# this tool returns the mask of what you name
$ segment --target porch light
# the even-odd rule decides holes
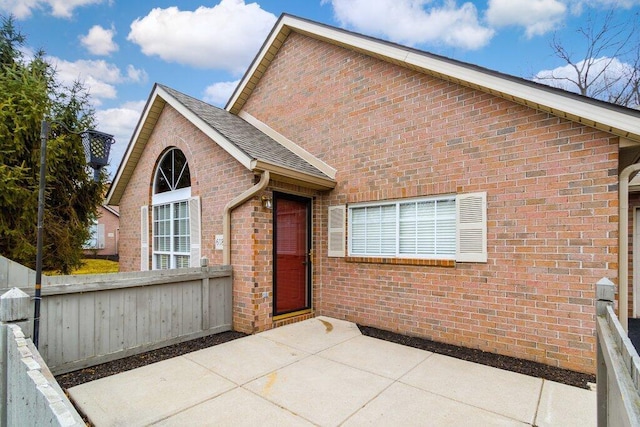
[[[263,207],[270,210],[273,208],[272,199],[270,196],[264,195],[261,198]]]
[[[111,146],[115,141],[113,135],[93,130],[87,130],[80,133],[82,140],[87,165],[94,169],[94,181],[99,181],[100,170],[107,165]]]
[[[42,277],[42,254],[44,219],[44,210],[46,175],[46,152],[48,137],[50,131],[51,123],[55,123],[65,129],[68,133],[79,135],[82,139],[87,165],[94,169],[94,180],[99,182],[100,171],[108,162],[109,153],[111,145],[115,142],[113,135],[111,135],[93,130],[86,130],[78,132],[71,131],[62,122],[42,120],[41,125],[41,146],[37,225],[37,244],[35,290],[34,303],[34,317],[33,340],[34,345],[37,349],[39,338],[39,325]]]

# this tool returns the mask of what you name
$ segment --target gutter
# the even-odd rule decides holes
[[[265,189],[269,183],[270,179],[270,171],[264,170],[260,178],[259,182],[236,197],[227,203],[224,209],[223,218],[223,265],[230,265],[231,259],[231,243],[230,239],[231,231],[231,211],[251,198],[261,191]]]
[[[619,257],[618,267],[619,291],[619,312],[618,317],[625,331],[628,332],[628,268],[628,255],[629,251],[628,247],[629,217],[629,183],[631,175],[640,171],[640,163],[636,163],[624,168],[619,177],[619,245],[618,249]]]

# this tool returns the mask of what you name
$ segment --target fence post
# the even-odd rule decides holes
[[[597,372],[596,376],[597,382],[597,426],[602,427],[607,426],[608,416],[608,379],[607,368],[603,354],[602,342],[596,333],[597,361]],[[596,312],[597,316],[602,316],[606,315],[607,306],[613,306],[615,298],[615,285],[607,278],[601,278],[596,285]]]
[[[7,388],[10,374],[7,369],[7,354],[8,350],[7,345],[7,325],[12,324],[16,324],[24,330],[28,326],[28,322],[30,306],[30,299],[29,295],[17,288],[13,288],[0,296],[0,426],[5,427],[7,424]]]
[[[210,271],[208,267],[208,259],[204,256],[201,260],[201,270],[203,274],[203,278],[201,280],[201,308],[202,306],[201,313],[202,313],[201,324],[202,331],[207,331],[211,328],[210,321]]]

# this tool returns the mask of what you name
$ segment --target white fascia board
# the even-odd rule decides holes
[[[463,81],[480,86],[499,93],[508,95],[561,112],[567,113],[597,123],[605,124],[610,127],[619,129],[636,135],[640,134],[640,120],[633,120],[627,114],[607,108],[603,106],[569,97],[550,91],[533,87],[496,76],[424,56],[414,53],[410,53],[405,62],[416,67],[422,68]]]
[[[351,46],[362,50],[380,55],[398,61],[405,62],[410,52],[399,48],[382,43],[376,40],[370,39],[362,36],[341,31],[334,28],[327,27],[306,21],[299,20],[288,16],[283,19],[282,23],[295,31],[311,34],[314,38],[321,37],[332,41],[335,43]]]
[[[173,108],[186,118],[200,130],[239,162],[248,169],[251,169],[251,164],[252,158],[242,151],[236,146],[230,142],[227,138],[212,127],[164,90],[162,88],[158,88],[161,97],[167,101]]]
[[[147,102],[136,127],[121,161],[115,176],[109,188],[109,190],[105,198],[105,203],[109,204],[111,198],[127,166],[135,147],[137,146],[140,133],[144,127],[144,124],[147,122],[148,116],[152,109],[158,95],[158,88],[157,84],[155,89],[150,96]]]
[[[226,110],[231,110],[238,102],[246,87],[254,77],[257,70],[278,38],[282,37],[285,28],[315,38],[356,50],[366,54],[406,66],[411,69],[415,69],[434,74],[461,84],[465,84],[526,105],[562,117],[626,137],[635,141],[640,141],[640,119],[623,111],[587,100],[583,101],[575,97],[565,95],[561,93],[510,79],[506,76],[502,76],[434,57],[399,46],[395,46],[379,41],[287,15],[282,18],[272,32],[226,106]]]
[[[292,152],[300,157],[332,179],[335,179],[337,170],[316,157],[298,145],[253,116],[242,109],[238,115],[238,116],[243,119],[268,136],[288,149]]]
[[[254,75],[257,69],[261,64],[276,39],[280,37],[284,27],[303,33],[307,33],[315,38],[320,37],[342,44],[356,46],[362,50],[375,52],[403,63],[407,55],[407,52],[381,44],[373,40],[364,39],[355,35],[347,33],[289,16],[284,16],[273,30],[256,57],[232,96],[227,103],[225,108],[228,112],[238,101],[239,96],[243,93],[245,87]]]
[[[103,208],[112,214],[118,217],[120,216],[118,211],[114,210],[114,209],[107,205],[102,205]]]
[[[278,25],[273,29],[268,38],[263,45],[261,50],[255,58],[231,97],[225,106],[225,110],[230,111],[233,106],[237,103],[239,97],[243,92],[246,85],[251,79],[267,53],[269,52],[269,48],[273,45],[274,41],[278,38],[284,25],[286,18],[279,21]]]
[[[272,177],[279,175],[286,178],[292,179],[302,184],[297,184],[312,188],[326,190],[335,188],[336,184],[335,180],[305,173],[293,170],[267,161],[259,160],[254,160],[252,163],[252,171],[269,171],[272,175]]]
[[[640,135],[640,120],[632,118],[623,112],[610,109],[607,107],[565,96],[561,94],[534,87],[460,65],[430,57],[422,54],[386,44],[357,35],[347,33],[286,16],[282,23],[296,30],[332,40],[340,44],[344,44],[406,64],[410,66],[427,70],[465,82],[486,88],[497,93],[512,96],[547,108],[579,117],[591,122],[598,123],[636,135]]]
[[[274,31],[247,75],[246,81],[250,79],[274,40],[285,26],[294,31],[356,49],[369,54],[378,55],[392,61],[406,64],[410,68],[417,68],[432,72],[480,87],[483,87],[497,95],[510,96],[527,102],[530,106],[548,110],[560,116],[564,114],[578,118],[588,126],[590,122],[628,133],[631,138],[640,135],[640,121],[623,112],[608,108],[604,105],[599,105],[540,88],[535,87],[443,60],[371,39],[289,16],[285,16]],[[240,94],[246,83],[242,81],[242,86],[235,95]],[[237,96],[228,103],[232,106],[237,100]]]

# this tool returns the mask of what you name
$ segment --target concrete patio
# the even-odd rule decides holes
[[[596,392],[586,390],[456,359],[364,336],[353,323],[324,317],[317,318],[275,329],[74,387],[68,390],[72,400],[95,426],[181,426],[185,425],[204,426],[327,426],[394,425],[465,426],[469,425],[532,426],[596,426]]]

